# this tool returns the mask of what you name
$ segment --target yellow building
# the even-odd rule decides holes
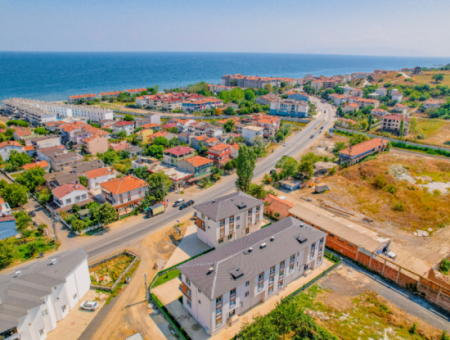
[[[144,129],[146,130],[142,130],[138,132],[137,131],[137,135],[140,141],[145,145],[149,143],[149,136],[153,134],[155,132],[151,129]]]

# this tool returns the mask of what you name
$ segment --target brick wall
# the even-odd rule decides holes
[[[372,261],[370,263],[370,268],[376,271],[381,274],[383,273],[384,262],[381,262],[375,258],[372,258]]]

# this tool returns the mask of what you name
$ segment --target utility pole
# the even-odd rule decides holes
[[[146,300],[149,301],[149,294],[147,282],[147,278],[146,273],[142,274],[144,275],[145,281],[145,286],[146,296]]]
[[[56,212],[53,212],[52,217],[52,224],[54,235],[53,234],[53,239],[55,243],[59,241],[58,240],[56,230],[56,221],[57,223],[56,216]]]

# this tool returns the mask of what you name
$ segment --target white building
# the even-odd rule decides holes
[[[81,205],[87,203],[88,197],[88,191],[85,187],[80,184],[75,184],[69,183],[71,184],[65,184],[58,187],[52,190],[52,194],[54,198],[56,205],[62,208],[66,207],[70,207],[74,204]]]
[[[47,259],[17,268],[14,272],[0,275],[0,338],[5,339],[38,340],[43,340],[47,338],[47,334],[57,327],[57,322],[63,320],[90,289],[90,278],[87,261],[87,255],[82,247],[75,250],[60,253]]]
[[[115,178],[115,174],[114,170],[106,168],[98,168],[100,169],[90,170],[83,173],[87,178],[88,180],[88,189],[91,190],[101,189],[100,184],[108,181],[111,179]]]
[[[196,220],[197,226],[197,237],[202,241],[212,247],[217,247],[241,238],[260,229],[263,216],[263,212],[264,202],[240,191],[194,206],[194,208],[197,212]]]
[[[281,100],[276,100],[270,103],[270,115],[275,115],[301,118],[302,117],[306,117],[308,113],[309,105],[307,101],[302,100],[286,99]]]
[[[249,144],[254,144],[254,138],[257,137],[263,137],[263,132],[264,128],[263,127],[253,126],[250,125],[243,128],[242,129],[242,137],[245,138],[246,142]]]
[[[127,136],[133,134],[134,130],[134,122],[130,121],[118,121],[120,122],[116,122],[112,127],[113,133],[116,134],[123,131],[124,132],[125,132]]]
[[[273,297],[291,282],[303,276],[307,276],[311,271],[322,264],[326,237],[325,233],[292,217],[288,217],[244,238],[222,247],[179,266],[181,283],[180,288],[183,294],[183,305],[202,327],[208,335],[212,336],[225,328],[228,321],[235,322],[239,319],[239,315],[244,313],[252,307]]]
[[[397,90],[396,92],[392,91],[391,95],[392,99],[392,101],[398,101],[396,102],[400,103],[402,102],[403,94]]]
[[[376,93],[380,95],[381,96],[386,96],[387,94],[387,89],[382,87],[380,87],[376,89],[375,92]]]
[[[11,151],[16,151],[20,153],[24,152],[23,146],[19,143],[15,141],[6,141],[8,142],[4,142],[0,143],[0,155],[4,161],[10,160],[9,159]]]

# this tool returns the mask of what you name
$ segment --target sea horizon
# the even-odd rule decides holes
[[[50,52],[4,51],[0,53],[0,100],[13,97],[56,101],[67,100],[68,96],[74,95],[122,90],[133,88],[149,87],[157,84],[161,90],[165,89],[186,86],[203,80],[209,83],[220,84],[222,75],[239,73],[245,75],[301,78],[308,74],[328,76],[356,72],[372,72],[376,69],[398,70],[405,67],[443,65],[450,63],[450,57],[424,57],[382,56],[328,54],[269,53],[255,52],[132,52],[128,51],[120,52],[87,52],[73,51]]]

